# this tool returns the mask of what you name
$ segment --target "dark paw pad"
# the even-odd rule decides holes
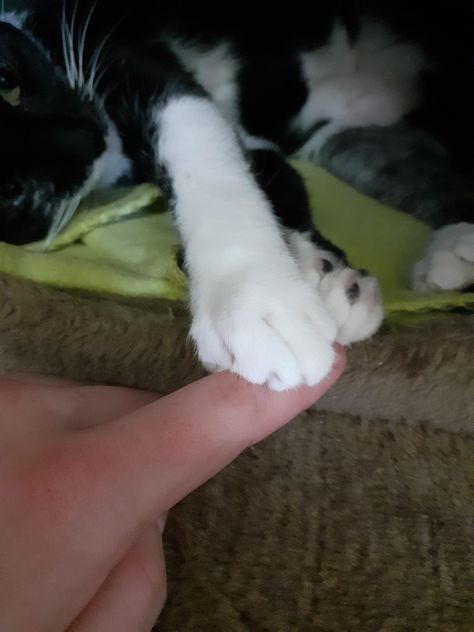
[[[359,297],[361,291],[360,286],[357,282],[355,282],[348,288],[346,292],[348,299],[352,305]]]
[[[322,270],[324,274],[325,274],[332,272],[334,269],[334,265],[330,260],[326,259],[322,259]]]

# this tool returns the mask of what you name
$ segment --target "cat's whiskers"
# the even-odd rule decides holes
[[[69,24],[66,12],[66,4],[67,0],[64,0],[63,5],[61,24],[61,31],[63,50],[64,62],[65,64],[67,77],[70,87],[74,89],[77,87],[79,74],[77,61],[76,57],[74,37],[75,24],[77,12],[77,0],[76,0],[75,7],[72,17],[71,24]]]
[[[66,74],[69,83],[72,88],[72,75],[70,61],[70,57],[68,52],[67,41],[67,24],[65,10],[65,2],[63,2],[62,12],[61,19],[61,31],[62,49]]]
[[[53,221],[46,237],[43,243],[43,246],[45,250],[49,249],[53,241],[69,222],[72,218],[80,204],[83,196],[79,193],[70,198],[62,201],[54,215]]]
[[[64,60],[68,82],[71,88],[80,92],[84,95],[91,96],[89,82],[85,80],[88,72],[85,66],[85,50],[87,37],[90,25],[98,0],[95,0],[81,27],[77,30],[77,19],[79,0],[75,1],[70,23],[68,20],[66,6],[67,0],[64,0],[63,5],[61,25],[61,31]]]
[[[81,29],[78,46],[78,58],[79,64],[78,75],[78,79],[80,87],[85,87],[84,60],[86,40],[91,20],[94,12],[97,5],[98,0],[95,0],[93,3]],[[76,0],[76,7],[78,1]]]
[[[87,73],[87,81],[85,87],[87,92],[92,99],[96,95],[98,87],[107,72],[115,61],[115,59],[111,59],[108,64],[104,65],[104,59],[103,55],[106,47],[114,31],[118,25],[115,25],[107,34],[96,48],[90,60]]]
[[[66,76],[70,87],[79,92],[81,96],[92,101],[96,98],[99,85],[110,68],[114,63],[116,59],[111,59],[105,64],[104,53],[112,35],[119,23],[112,28],[98,44],[88,59],[86,54],[87,40],[92,20],[99,0],[94,1],[82,24],[78,29],[77,19],[79,0],[75,0],[72,15],[68,18],[67,6],[68,0],[63,0],[61,26],[61,31],[63,54]],[[106,98],[100,98],[101,105]]]

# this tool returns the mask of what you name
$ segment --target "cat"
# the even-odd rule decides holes
[[[474,195],[468,179],[472,171],[472,96],[467,88],[472,72],[472,16],[469,4],[458,0],[446,4],[400,0],[395,5],[369,0],[298,1],[286,6],[178,1],[28,0],[0,16],[0,123],[3,165],[0,175],[0,240],[18,244],[54,237],[71,218],[82,199],[94,189],[125,183],[157,182],[168,199],[183,243],[185,268],[190,280],[191,334],[200,360],[211,370],[231,370],[247,380],[280,391],[323,380],[335,360],[334,343],[349,344],[372,336],[384,318],[379,285],[366,271],[352,269],[344,253],[313,226],[303,182],[287,160],[290,155],[313,161],[361,191],[430,223],[436,231],[424,257],[413,269],[413,286],[418,289],[461,289],[474,281]]]

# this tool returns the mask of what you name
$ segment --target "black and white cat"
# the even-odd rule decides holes
[[[351,270],[343,253],[320,235],[312,224],[302,181],[285,160],[290,154],[313,160],[362,191],[429,222],[437,229],[426,255],[413,272],[415,288],[459,289],[474,282],[474,196],[467,177],[472,167],[471,12],[463,0],[442,3],[400,0],[392,4],[367,0],[296,1],[286,6],[178,1],[32,0],[23,2],[18,11],[0,16],[0,129],[2,164],[0,172],[0,239],[17,244],[54,236],[72,216],[82,198],[94,189],[123,182],[156,181],[169,198],[184,245],[186,268],[191,281],[192,336],[202,363],[214,370],[230,369],[250,381],[278,390],[319,382],[329,370],[334,359],[333,342],[345,344],[367,338],[380,326],[383,313],[377,282],[364,271]]]

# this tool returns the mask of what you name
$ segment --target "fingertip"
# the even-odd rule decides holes
[[[326,377],[320,382],[313,386],[301,386],[292,390],[278,392],[269,390],[266,386],[248,384],[242,379],[227,373],[224,378],[228,395],[228,403],[232,400],[240,409],[247,404],[247,423],[240,425],[240,432],[244,433],[243,426],[250,428],[250,444],[254,444],[265,438],[289,422],[302,412],[315,404],[332,386],[344,372],[346,365],[346,351],[341,345],[334,345],[335,359],[332,367]]]
[[[114,462],[113,477],[115,488],[120,489],[122,503],[127,491],[136,503],[139,497],[142,512],[148,516],[152,508],[153,517],[166,511],[194,489],[202,484],[233,460],[245,449],[263,440],[310,407],[330,388],[345,368],[345,351],[337,346],[333,368],[324,381],[313,387],[304,387],[285,392],[272,392],[267,387],[249,384],[239,377],[225,372],[209,376],[128,415],[115,423],[97,428],[94,440],[97,446],[98,433],[102,432],[103,443],[101,447],[107,456],[104,462]],[[122,485],[117,485],[117,471],[122,478]]]

